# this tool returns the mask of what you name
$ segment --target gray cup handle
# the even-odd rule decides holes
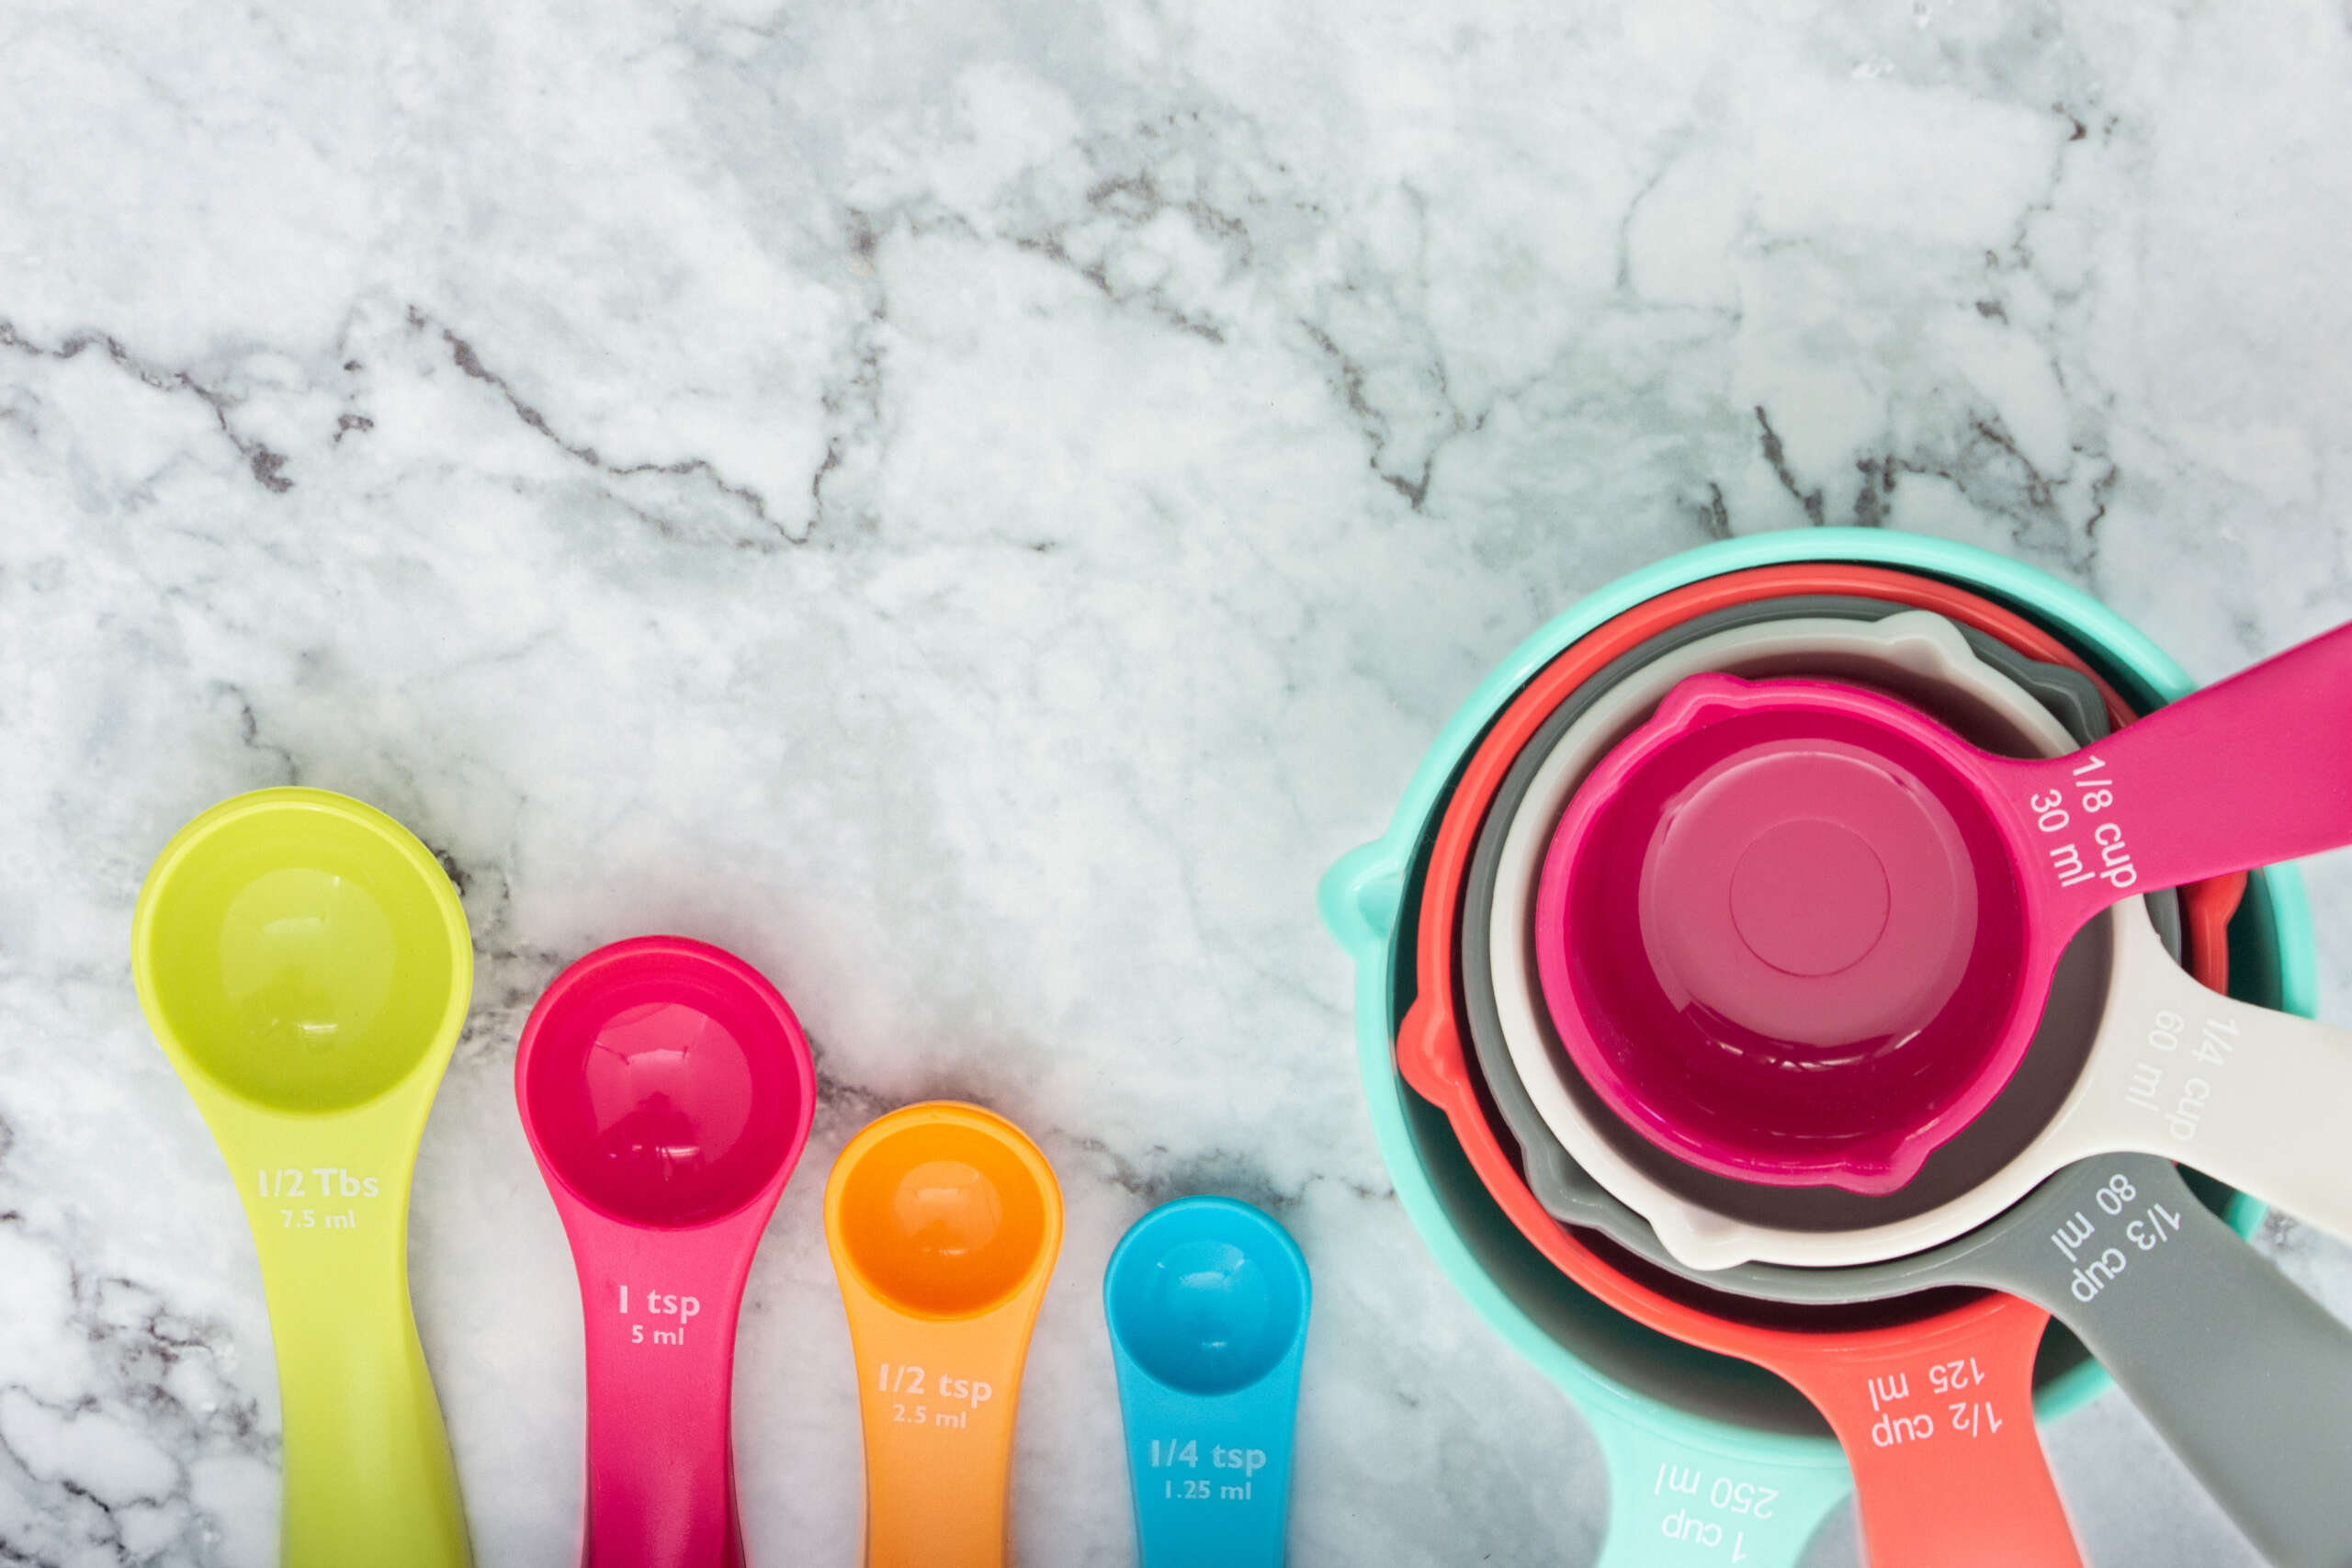
[[[2266,1558],[2284,1568],[2344,1568],[2352,1563],[2352,1332],[2200,1204],[2169,1162],[2143,1155],[2084,1158],[2037,1189],[2003,1224],[2004,1241],[1970,1259],[1971,1274],[2041,1304],[2077,1335]]]

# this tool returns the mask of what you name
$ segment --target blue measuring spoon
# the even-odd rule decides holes
[[[1280,1224],[1251,1205],[1219,1197],[1191,1197],[1155,1208],[1130,1228],[1110,1258],[1104,1277],[1104,1304],[1119,1384],[1142,1568],[1281,1568],[1295,1423],[1310,1298],[1309,1272],[1295,1243]]]

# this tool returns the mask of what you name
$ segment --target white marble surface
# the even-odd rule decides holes
[[[510,1055],[529,998],[570,956],[624,933],[675,929],[732,944],[780,981],[819,1042],[828,1100],[754,1271],[739,1384],[741,1467],[755,1562],[850,1562],[859,1510],[851,1371],[815,1211],[825,1164],[877,1109],[938,1092],[983,1099],[1035,1130],[1067,1182],[1071,1229],[1027,1381],[1016,1511],[1025,1563],[1124,1563],[1132,1553],[1096,1281],[1116,1234],[1153,1199],[1216,1189],[1272,1204],[1318,1273],[1293,1540],[1299,1564],[1589,1561],[1603,1506],[1589,1437],[1438,1277],[1388,1191],[1351,1084],[1345,968],[1311,914],[1321,867],[1379,827],[1422,748],[1486,668],[1548,613],[1622,570],[1722,533],[1859,519],[1987,542],[2094,588],[2209,677],[2350,615],[2352,42],[2341,6],[1962,1],[1807,5],[990,0],[233,6],[19,0],[0,11],[0,1560],[46,1565],[273,1561],[277,1402],[255,1268],[226,1174],[134,1005],[125,933],[143,866],[179,820],[229,792],[290,780],[356,792],[401,816],[458,867],[481,954],[475,1012],[426,1134],[413,1219],[415,1284],[486,1565],[565,1562],[577,1508],[578,1327],[568,1259],[512,1109]],[[2112,1396],[2047,1434],[2094,1564],[2231,1564],[2247,1551],[2126,1405]],[[2352,1019],[2352,864],[2312,867],[2334,1017]],[[2352,1311],[2352,1254],[2278,1222],[2264,1239],[2336,1307]],[[1842,1517],[1815,1561],[1853,1561]]]

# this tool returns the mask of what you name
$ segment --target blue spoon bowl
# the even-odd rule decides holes
[[[1191,1197],[1153,1209],[1130,1228],[1108,1261],[1103,1284],[1104,1306],[1119,1384],[1142,1568],[1277,1568],[1282,1563],[1296,1405],[1311,1292],[1308,1272],[1299,1248],[1281,1225],[1251,1205],[1218,1197]]]

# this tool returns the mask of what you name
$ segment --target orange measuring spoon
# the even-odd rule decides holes
[[[1011,1122],[976,1106],[943,1101],[909,1106],[874,1122],[849,1142],[831,1172],[824,1201],[824,1228],[847,1315],[860,1393],[866,1483],[864,1562],[867,1568],[1001,1568],[1006,1560],[1008,1489],[1019,1389],[1031,1333],[1061,1244],[1063,1215],[1059,1185],[1040,1150]]]

